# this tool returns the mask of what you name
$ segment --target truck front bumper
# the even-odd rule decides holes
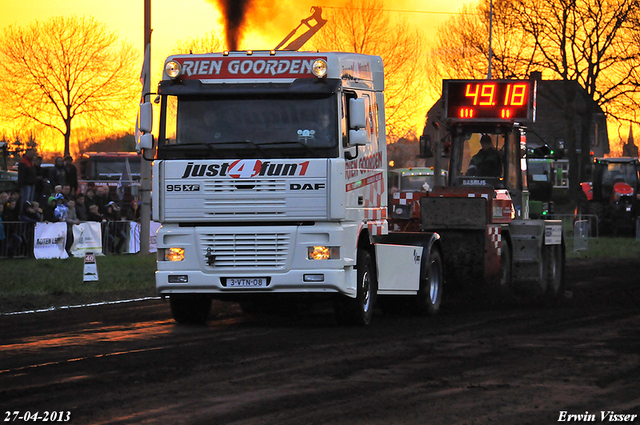
[[[355,239],[350,230],[339,223],[328,222],[310,225],[221,227],[206,227],[202,226],[186,227],[163,225],[158,231],[157,243],[158,249],[158,268],[156,274],[156,289],[162,295],[176,293],[237,294],[266,293],[340,293],[352,297],[356,296],[355,243]],[[309,260],[309,247],[318,246],[339,247],[340,258],[321,260]],[[184,258],[180,261],[165,261],[164,252],[170,248],[184,249]]]

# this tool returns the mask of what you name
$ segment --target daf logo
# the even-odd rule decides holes
[[[325,188],[325,184],[323,183],[317,183],[313,184],[307,183],[303,184],[297,183],[291,183],[290,186],[290,190],[294,191],[315,190],[320,190]]]

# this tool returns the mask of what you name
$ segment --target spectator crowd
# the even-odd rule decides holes
[[[18,189],[10,192],[0,192],[0,257],[8,257],[32,255],[26,251],[32,238],[35,224],[40,222],[51,223],[66,222],[68,227],[66,249],[68,254],[73,242],[72,225],[88,221],[101,222],[103,227],[103,241],[108,252],[120,254],[127,239],[124,220],[133,221],[139,218],[138,204],[134,201],[125,206],[115,193],[111,193],[108,186],[88,183],[84,192],[79,190],[77,170],[71,156],[56,158],[54,166],[48,168],[42,167],[42,157],[36,155],[36,151],[29,148],[18,164]]]

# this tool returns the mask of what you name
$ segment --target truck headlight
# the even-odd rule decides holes
[[[173,261],[171,262],[183,261],[185,257],[184,256],[184,249],[182,248],[173,247],[165,249],[165,261]]]
[[[322,59],[317,59],[313,62],[312,67],[312,72],[316,77],[321,78],[325,77],[327,73],[328,66],[326,61]]]
[[[174,79],[178,77],[181,73],[181,66],[178,62],[174,61],[170,61],[166,63],[165,68],[165,73],[172,79]]]
[[[309,246],[308,249],[308,259],[313,260],[319,260],[340,259],[340,247],[313,246]]]

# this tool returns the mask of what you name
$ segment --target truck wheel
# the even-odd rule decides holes
[[[443,283],[443,269],[440,254],[437,249],[429,251],[428,256],[423,255],[421,269],[420,287],[416,298],[418,313],[425,315],[434,315],[439,311],[442,299]]]
[[[174,320],[179,323],[198,324],[204,324],[208,318],[210,311],[212,301],[209,297],[198,295],[177,294],[170,296],[170,302],[171,310]]]
[[[548,245],[544,251],[546,270],[547,286],[546,284],[545,300],[547,304],[552,305],[559,301],[564,292],[564,272],[563,249],[562,245]]]
[[[357,294],[355,299],[342,296],[338,299],[335,307],[336,317],[340,324],[349,325],[367,325],[371,322],[376,298],[377,287],[375,273],[375,266],[369,252],[365,250],[359,250],[357,261]]]

